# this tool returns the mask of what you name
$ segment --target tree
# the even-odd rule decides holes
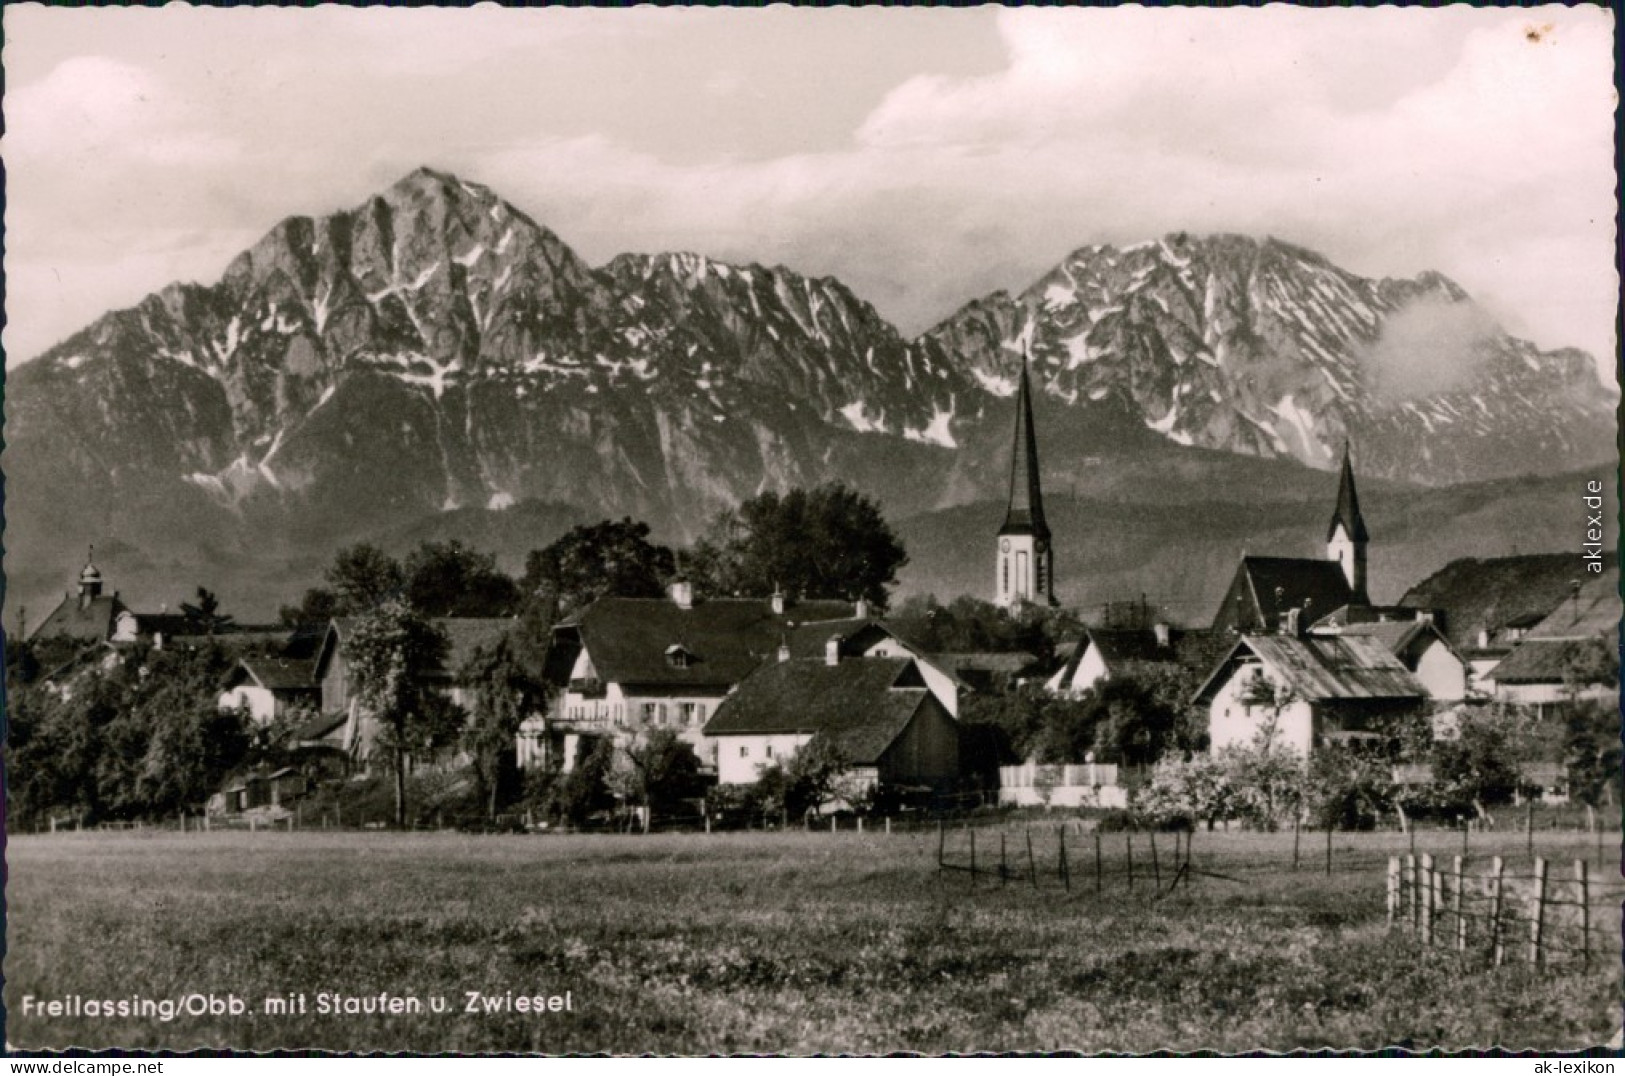
[[[1201,755],[1188,760],[1169,758],[1156,764],[1147,783],[1134,793],[1134,808],[1155,823],[1163,825],[1185,821],[1193,827],[1204,820],[1210,830],[1216,821],[1230,817],[1234,809],[1231,776],[1223,759]]]
[[[547,813],[576,825],[584,823],[595,813],[613,806],[614,801],[609,792],[609,777],[614,765],[616,748],[612,737],[602,737],[597,740],[592,749],[573,769],[549,783]]]
[[[391,756],[395,783],[395,820],[398,827],[406,825],[406,773],[409,755],[436,749],[450,739],[459,723],[455,712],[440,696],[425,686],[420,673],[443,662],[447,646],[447,638],[426,619],[397,598],[386,601],[360,620],[345,643],[344,652],[360,707],[377,723],[376,745]]]
[[[308,588],[297,605],[282,605],[279,610],[279,620],[286,627],[295,628],[305,625],[323,624],[340,615],[341,604],[338,595],[332,590],[324,587]]]
[[[943,607],[933,595],[906,598],[891,618],[898,631],[930,652],[1029,652],[1046,664],[1051,662],[1061,641],[1082,635],[1082,625],[1074,613],[1030,602],[1013,611],[965,594]]]
[[[578,526],[546,547],[529,553],[520,586],[528,604],[542,606],[539,614],[548,625],[602,597],[655,598],[663,595],[665,582],[676,572],[675,556],[669,548],[649,542],[649,525],[626,518],[618,522],[606,521],[588,526]]]
[[[398,561],[371,544],[360,543],[340,550],[325,575],[327,585],[336,598],[335,616],[362,616],[386,602],[403,596],[406,575]]]
[[[636,803],[644,807],[646,827],[657,813],[667,813],[682,799],[695,793],[701,764],[692,747],[669,728],[642,729],[631,737],[619,741],[610,777],[611,787],[629,803]]]
[[[850,764],[843,752],[824,736],[816,736],[794,752],[784,765],[785,791],[785,806],[791,814],[801,814],[808,810],[816,810],[840,791]]]
[[[1527,715],[1505,705],[1490,705],[1462,713],[1456,737],[1433,742],[1431,754],[1433,777],[1431,795],[1435,806],[1464,811],[1470,808],[1482,815],[1486,806],[1510,802],[1521,785],[1520,764],[1542,753],[1533,747]]]
[[[513,580],[498,570],[493,556],[476,551],[455,540],[442,543],[425,542],[409,555],[403,569],[407,602],[422,615],[430,617],[504,617],[514,615],[519,604],[519,591]]]
[[[546,687],[520,659],[511,641],[505,636],[492,645],[477,647],[459,671],[459,680],[469,689],[472,699],[470,719],[461,736],[489,820],[495,818],[500,787],[514,764],[515,738],[524,719],[546,705]]]
[[[718,516],[706,537],[696,544],[693,567],[702,591],[713,594],[766,597],[778,588],[808,599],[867,599],[878,610],[885,610],[897,571],[907,563],[907,552],[881,514],[875,502],[839,482],[823,484],[811,490],[794,489],[783,495],[767,491]]]
[[[217,595],[200,585],[196,589],[194,603],[181,603],[180,608],[188,624],[189,629],[193,634],[213,635],[230,627],[234,618],[219,613],[219,601]]]
[[[1589,806],[1598,807],[1611,802],[1620,781],[1621,763],[1621,742],[1618,710],[1596,699],[1576,704],[1568,713],[1564,753],[1572,797]]]
[[[1391,762],[1380,752],[1367,751],[1353,745],[1327,744],[1316,750],[1309,761],[1304,786],[1304,801],[1313,827],[1361,830],[1373,828],[1395,801]]]

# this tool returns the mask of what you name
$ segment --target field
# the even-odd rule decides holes
[[[656,1053],[1253,1050],[1489,1047],[1574,1050],[1606,1043],[1621,1025],[1618,902],[1594,924],[1612,955],[1539,969],[1424,947],[1386,926],[1385,857],[1407,849],[1399,834],[1336,835],[1331,876],[1323,874],[1323,837],[1305,838],[1302,870],[1291,871],[1292,835],[1197,834],[1192,862],[1210,873],[1153,900],[1144,834],[1136,838],[1137,889],[1127,891],[1122,835],[1104,838],[1102,892],[1095,894],[1093,836],[1072,837],[1072,890],[1063,890],[1054,862],[1056,826],[1038,827],[1038,889],[1025,872],[1024,829],[1008,828],[1013,880],[937,871],[937,832],[503,836],[337,832],[87,833],[10,838],[5,998],[14,1048],[100,1047]],[[242,1014],[55,1018],[24,1007],[24,999],[178,999],[194,993],[242,1003]],[[446,999],[447,1013],[316,1014],[322,993]],[[1537,852],[1565,865],[1587,855],[1599,884],[1618,885],[1616,833],[1602,868],[1596,842],[1541,833]],[[570,995],[568,1012],[464,1012],[468,994]],[[1472,856],[1523,856],[1523,835],[1473,836]],[[1459,836],[1423,832],[1418,851],[1459,852]],[[303,995],[307,1013],[267,1014],[265,999]],[[998,831],[977,834],[982,864],[996,863]],[[1166,890],[1172,846],[1162,835],[1160,870]],[[948,847],[962,861],[967,835],[953,830]]]

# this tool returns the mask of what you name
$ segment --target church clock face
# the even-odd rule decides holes
[[[1008,552],[1010,548],[1010,542],[1008,538],[1005,538],[1000,540],[1000,547],[1001,551]]]

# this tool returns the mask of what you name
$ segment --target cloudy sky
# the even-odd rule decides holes
[[[838,276],[911,334],[982,293],[1024,287],[1074,248],[1093,242],[1131,242],[1174,230],[1267,233],[1312,247],[1357,273],[1399,276],[1434,267],[1457,280],[1508,328],[1547,347],[1580,346],[1611,362],[1615,303],[1611,19],[1604,9],[1418,9],[685,10],[75,9],[8,4],[4,19],[8,362],[25,361],[107,309],[128,304],[173,280],[216,281],[230,258],[286,216],[349,208],[423,163],[490,185],[597,265],[620,251],[688,250]]]

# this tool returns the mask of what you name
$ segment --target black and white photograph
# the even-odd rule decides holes
[[[1615,12],[1610,6],[1290,7],[63,7],[24,2],[4,7],[4,516],[4,1033],[8,1053],[633,1056],[1266,1053],[1618,1055],[1622,1041],[1619,387]]]

